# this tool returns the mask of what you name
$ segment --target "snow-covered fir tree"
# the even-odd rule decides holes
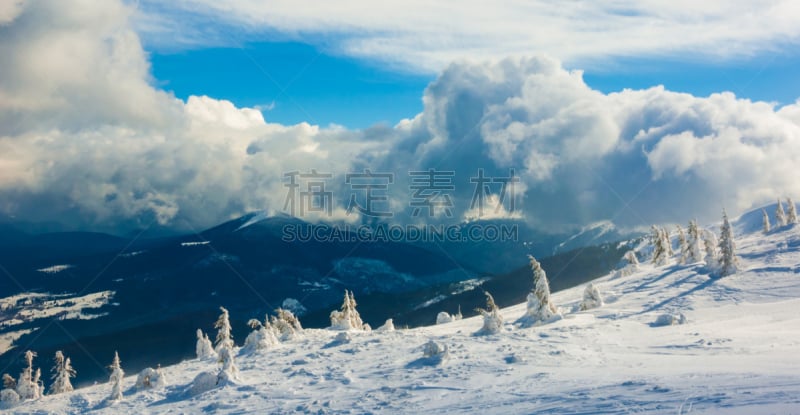
[[[109,367],[111,371],[109,382],[111,386],[111,393],[108,400],[117,401],[122,399],[122,383],[124,376],[124,372],[121,366],[121,362],[118,354],[115,350],[115,354],[112,363]]]
[[[279,343],[276,330],[273,329],[267,317],[267,319],[263,325],[258,319],[251,319],[247,325],[253,330],[247,337],[242,348],[242,352],[249,353],[259,350],[265,350]]]
[[[29,350],[24,353],[24,358],[26,365],[19,377],[16,387],[16,391],[21,400],[32,399],[39,399],[43,394],[43,387],[40,383],[41,371],[38,367],[35,371],[33,368],[33,359],[37,356],[35,352]]]
[[[5,375],[4,373],[2,379],[3,383],[3,387],[6,389],[16,389],[16,380],[10,375],[6,373]]]
[[[779,228],[787,225],[787,218],[781,202],[779,198],[777,201],[776,216],[775,214],[776,227]]]
[[[719,265],[719,263],[716,249],[717,249],[718,244],[716,236],[713,231],[706,229],[702,229],[702,235],[703,239],[705,248],[705,255],[704,260],[709,271],[711,272],[715,272]]]
[[[503,319],[499,312],[499,309],[490,293],[486,291],[487,303],[486,309],[476,308],[476,311],[480,313],[483,317],[483,326],[476,334],[494,334],[499,333],[502,329],[503,323]]]
[[[221,348],[219,354],[219,362],[221,365],[217,377],[217,385],[224,385],[228,383],[232,383],[238,380],[238,368],[235,363],[233,350],[229,348]]]
[[[197,337],[196,348],[196,354],[198,359],[203,359],[217,356],[212,343],[206,334],[204,334],[202,330],[198,328],[196,333]]]
[[[534,289],[527,297],[527,307],[526,314],[518,321],[525,326],[531,326],[542,322],[546,322],[560,315],[558,309],[551,300],[550,295],[549,283],[547,279],[546,274],[541,265],[533,256],[529,255],[530,266],[532,271],[534,283]]]
[[[20,399],[19,395],[16,391],[16,380],[7,373],[3,375],[3,385],[4,389],[0,393],[0,409],[9,408],[14,406],[19,403]]]
[[[674,252],[672,243],[670,235],[668,230],[664,227],[661,228],[662,233],[662,237],[665,241],[665,245],[667,249],[667,258],[670,258],[674,256]]]
[[[787,224],[794,224],[798,223],[798,219],[797,214],[796,207],[792,199],[791,198],[787,198],[787,216],[786,218]]]
[[[345,290],[344,299],[341,309],[332,311],[330,315],[331,327],[332,329],[341,330],[364,330],[365,326],[356,308],[357,304],[354,298],[354,294]]]
[[[731,225],[730,225],[726,211],[723,208],[723,221],[719,242],[720,255],[719,264],[720,275],[723,276],[734,274],[738,271],[738,259],[735,253],[735,244],[734,237]]]
[[[231,331],[232,331],[230,323],[228,310],[223,307],[220,307],[221,313],[214,325],[214,328],[218,329],[215,341],[215,350],[218,354],[222,348],[228,348],[232,350],[235,345],[233,339]]]
[[[270,317],[271,324],[280,334],[281,340],[286,340],[291,339],[302,333],[303,329],[299,320],[292,312],[286,309],[279,308],[275,310],[277,315]]]
[[[651,239],[653,246],[653,250],[652,263],[657,266],[660,266],[666,264],[670,255],[671,245],[664,229],[656,227],[654,224],[651,228]]]
[[[621,264],[615,274],[615,278],[623,277],[631,275],[636,272],[639,268],[639,262],[635,252],[632,250],[625,252],[621,261]]]
[[[159,388],[167,385],[166,378],[159,364],[159,366],[155,369],[150,367],[146,368],[139,372],[135,384],[135,388],[140,391],[155,388]]]
[[[769,217],[765,209],[762,209],[762,225],[763,223],[762,230],[764,234],[766,234],[770,232],[771,228]]]
[[[582,301],[579,306],[579,310],[583,311],[587,310],[601,307],[603,303],[602,297],[597,287],[593,284],[589,283],[584,290],[583,297]]]
[[[688,261],[690,256],[689,247],[686,237],[682,227],[680,225],[676,225],[676,229],[678,244],[679,251],[678,258],[678,264],[686,264]]]
[[[50,388],[50,394],[56,394],[73,391],[73,387],[69,379],[76,377],[76,371],[72,368],[70,358],[64,356],[63,351],[56,351],[54,359],[54,366],[52,370],[53,374],[52,376],[53,382],[52,386]]]
[[[701,246],[701,240],[700,231],[696,220],[690,220],[688,226],[687,234],[688,256],[686,259],[686,263],[694,263],[698,262],[702,260],[701,251],[700,244]]]

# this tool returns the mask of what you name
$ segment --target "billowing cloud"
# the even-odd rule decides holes
[[[0,55],[9,57],[0,72],[0,213],[25,221],[57,220],[81,228],[122,231],[154,224],[179,229],[199,229],[253,210],[284,211],[287,194],[285,172],[332,172],[328,187],[336,203],[331,217],[353,221],[346,212],[350,191],[344,180],[345,173],[366,170],[395,173],[387,204],[396,221],[412,221],[414,190],[409,172],[453,172],[451,198],[452,221],[475,217],[473,180],[480,169],[495,182],[487,183],[486,206],[499,217],[520,217],[541,228],[553,228],[611,220],[631,227],[656,222],[715,219],[723,206],[734,212],[782,195],[800,195],[795,169],[800,163],[800,105],[776,106],[737,98],[728,92],[702,97],[668,91],[661,87],[604,94],[585,85],[580,72],[565,70],[558,60],[540,56],[455,62],[446,67],[424,93],[424,111],[392,127],[380,126],[359,130],[301,124],[288,126],[267,122],[259,111],[201,95],[182,101],[152,85],[147,57],[130,22],[135,10],[119,2],[43,1],[22,2],[13,12],[1,11],[6,21],[0,25]],[[515,185],[518,212],[499,199],[502,182],[513,171],[520,181]],[[449,220],[438,211],[435,220]]]
[[[379,5],[361,1],[319,1],[299,3],[288,0],[272,0],[267,4],[258,0],[233,0],[222,2],[207,0],[178,0],[168,3],[149,0],[139,0],[141,12],[137,20],[149,44],[159,47],[174,48],[234,44],[248,40],[283,38],[304,41],[350,56],[375,59],[395,64],[408,70],[438,72],[454,60],[466,58],[486,59],[525,54],[548,54],[574,65],[596,58],[639,56],[685,56],[693,53],[724,58],[747,56],[781,47],[792,48],[800,41],[800,10],[792,0],[746,1],[711,0],[702,2],[653,0],[640,1],[586,0],[555,3],[543,0],[518,1],[512,0],[493,1],[465,0],[455,3],[424,0],[382,0]]]

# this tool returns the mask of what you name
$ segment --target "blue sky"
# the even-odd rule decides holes
[[[264,42],[250,44],[243,47],[198,49],[174,53],[156,53],[151,55],[152,69],[159,87],[174,92],[176,96],[185,99],[190,95],[206,95],[219,99],[230,100],[239,107],[259,107],[267,121],[292,124],[305,121],[324,126],[332,123],[352,128],[366,127],[378,123],[394,124],[401,119],[412,117],[422,110],[422,92],[433,76],[399,72],[381,68],[378,64],[325,54],[310,45],[288,42],[275,43]]]
[[[152,71],[160,88],[174,92],[177,97],[184,99],[191,95],[203,95],[229,100],[240,107],[258,107],[268,121],[289,124],[305,121],[324,126],[334,123],[351,128],[363,128],[379,123],[393,125],[402,119],[412,117],[422,110],[422,94],[426,86],[437,74],[421,74],[372,60],[333,55],[311,45],[298,42],[257,42],[238,47],[211,47],[172,52],[156,52],[151,54]],[[573,67],[584,71],[584,79],[588,85],[605,93],[619,91],[625,88],[640,89],[662,84],[669,90],[703,96],[716,92],[731,91],[740,97],[777,103],[781,105],[793,103],[800,95],[799,56],[785,53],[771,53],[754,57],[704,62],[696,58],[685,61],[674,58],[623,58],[612,61]]]

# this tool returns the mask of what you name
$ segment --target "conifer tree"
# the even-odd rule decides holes
[[[484,320],[482,328],[478,332],[477,334],[495,334],[501,331],[503,323],[503,319],[499,312],[499,309],[495,303],[493,298],[489,292],[485,292],[487,299],[487,304],[486,309],[476,308],[476,311],[482,315]]]
[[[24,368],[17,381],[16,390],[21,400],[30,399],[37,399],[41,397],[43,393],[43,386],[40,385],[41,370],[37,368],[34,372],[33,365],[33,359],[38,355],[34,352],[29,350],[25,352],[24,356],[27,366]]]
[[[700,249],[700,244],[701,238],[699,228],[696,220],[690,220],[688,227],[688,237],[687,242],[689,249],[688,253],[689,255],[686,259],[686,263],[693,263],[698,262],[702,260]]]
[[[234,354],[232,349],[226,347],[219,350],[219,362],[221,365],[217,377],[217,385],[221,385],[238,380],[238,368],[235,363]]]
[[[589,283],[584,290],[583,297],[582,301],[579,306],[579,310],[583,311],[600,307],[603,305],[603,300],[600,292],[594,284]]]
[[[196,354],[198,359],[202,359],[210,357],[217,355],[212,344],[206,333],[205,335],[202,330],[198,328],[196,333],[197,337],[196,348]]]
[[[16,391],[17,381],[7,373],[3,375],[3,383],[4,389],[0,393],[0,408],[9,408],[19,403],[20,399],[19,395]]]
[[[787,224],[794,224],[798,223],[798,219],[796,210],[796,206],[791,198],[787,198],[787,203],[788,207],[787,212]]]
[[[112,363],[109,367],[111,371],[109,382],[111,386],[111,393],[109,399],[113,401],[117,401],[122,399],[122,381],[124,377],[124,372],[121,366],[121,362],[118,354],[115,350],[115,354]]]
[[[664,230],[653,225],[651,228],[651,240],[653,244],[653,252],[652,263],[657,266],[665,265],[667,261],[670,249],[668,247],[669,243]]]
[[[685,264],[688,262],[690,255],[690,249],[683,229],[680,225],[676,225],[677,235],[679,248],[678,263],[681,264]]]
[[[766,234],[770,232],[771,228],[769,217],[766,211],[767,210],[762,209],[762,221],[763,225],[762,230],[764,234]]]
[[[787,218],[781,202],[779,198],[777,202],[776,216],[775,221],[776,219],[776,227],[779,228],[787,225]]]
[[[50,394],[55,394],[73,391],[73,386],[71,385],[70,378],[74,378],[76,375],[76,371],[72,368],[70,358],[64,356],[64,355],[61,351],[57,351],[54,358],[55,364],[52,370],[53,373],[52,378],[54,382],[50,390]]]
[[[12,376],[6,373],[7,374],[3,374],[2,381],[3,379],[3,385],[5,389],[16,389],[17,382],[16,381]]]
[[[530,266],[533,274],[534,286],[534,290],[528,294],[526,314],[521,319],[522,325],[534,325],[540,322],[545,322],[552,319],[557,316],[560,315],[556,306],[551,300],[550,295],[549,283],[546,276],[546,272],[542,269],[541,265],[533,256],[529,255]]]
[[[711,231],[707,229],[703,229],[702,233],[705,249],[705,256],[704,260],[706,263],[707,267],[711,272],[715,272],[719,264],[716,251],[718,243],[715,234]]]
[[[632,250],[626,252],[623,256],[624,265],[622,265],[620,269],[619,268],[615,274],[615,278],[627,276],[631,275],[639,269],[639,262],[635,252]]]
[[[215,350],[218,354],[222,348],[228,348],[232,350],[234,346],[234,342],[232,336],[228,310],[223,307],[219,307],[222,313],[218,318],[214,326],[218,331],[215,341]]]
[[[342,330],[352,330],[350,329],[360,330],[364,330],[364,324],[356,308],[357,303],[355,301],[353,293],[345,290],[344,299],[341,309],[332,311],[330,315],[331,324],[331,328]]]
[[[250,352],[267,349],[269,347],[279,343],[277,336],[268,319],[267,319],[263,325],[258,319],[252,319],[248,321],[248,326],[253,330],[247,337],[241,350],[245,352]]]
[[[674,253],[672,244],[669,232],[666,228],[662,227],[661,229],[662,233],[661,238],[665,241],[663,242],[666,248],[667,255],[667,259],[668,259],[674,256]]]
[[[719,241],[720,255],[720,275],[723,276],[730,275],[736,273],[738,269],[738,259],[735,253],[735,245],[733,233],[726,211],[723,208],[723,223],[721,229],[721,233]]]
[[[303,329],[299,320],[290,310],[279,308],[275,310],[278,316],[271,316],[270,319],[271,325],[280,334],[281,340],[291,339],[303,331]]]

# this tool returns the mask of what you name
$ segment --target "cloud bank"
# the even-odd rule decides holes
[[[574,65],[595,59],[636,56],[715,56],[723,59],[773,51],[777,46],[790,48],[800,43],[800,10],[792,0],[742,1],[711,0],[702,2],[651,0],[640,1],[584,0],[566,2],[501,0],[497,1],[464,0],[456,3],[424,0],[386,0],[376,3],[357,1],[316,1],[299,3],[288,0],[272,0],[267,4],[258,0],[233,0],[222,2],[207,0],[177,0],[166,4],[152,0],[140,0],[138,23],[149,45],[167,49],[215,45],[229,45],[248,40],[283,38],[311,43],[348,56],[376,59],[413,71],[438,72],[454,60],[469,58],[500,58],[510,55],[547,54]]]
[[[348,191],[343,174],[364,169],[396,173],[397,181],[389,192],[395,221],[410,221],[408,171],[434,169],[454,171],[453,218],[437,216],[436,220],[461,220],[475,215],[469,206],[474,187],[468,183],[480,167],[491,177],[507,176],[510,168],[520,176],[518,212],[512,212],[538,227],[552,229],[607,220],[634,227],[656,222],[683,222],[690,218],[715,219],[723,206],[735,212],[783,195],[800,195],[796,169],[800,162],[800,103],[782,107],[739,99],[729,92],[700,97],[654,88],[605,94],[587,87],[578,71],[566,71],[558,60],[542,56],[451,62],[424,93],[424,111],[396,125],[358,130],[300,124],[288,126],[267,122],[259,111],[209,97],[195,95],[184,102],[152,85],[147,58],[131,20],[136,10],[119,2],[61,1],[25,1],[0,11],[0,55],[7,57],[0,72],[0,213],[15,220],[64,222],[79,228],[121,232],[154,224],[176,229],[200,229],[253,210],[283,211],[287,193],[282,174],[291,171],[328,171],[336,175],[328,187],[338,198],[334,218],[356,220],[345,213]]]

